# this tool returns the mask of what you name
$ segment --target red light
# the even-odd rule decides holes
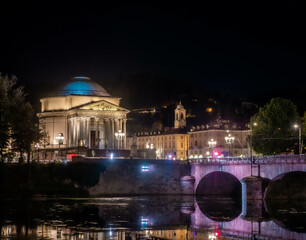
[[[70,153],[72,154],[67,154],[67,159],[70,159],[71,161],[72,157],[74,157],[78,155],[74,153]]]
[[[216,238],[217,236],[218,238],[220,234],[217,230],[215,233]]]

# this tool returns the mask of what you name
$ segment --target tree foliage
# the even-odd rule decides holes
[[[4,161],[4,157],[6,157],[8,153],[8,148],[12,147],[19,152],[22,158],[24,152],[28,153],[28,159],[29,161],[31,146],[34,141],[38,141],[39,135],[38,126],[34,124],[36,123],[35,115],[34,111],[31,105],[27,102],[25,102],[25,94],[22,86],[17,87],[17,78],[14,76],[11,77],[7,76],[3,76],[0,72],[0,142],[0,152],[1,160]],[[8,146],[11,141],[12,146]]]
[[[12,108],[11,119],[11,123],[13,131],[12,130],[13,146],[21,153],[27,153],[27,157],[28,163],[30,160],[30,153],[33,143],[38,142],[40,137],[40,132],[38,127],[36,123],[36,119],[34,111],[32,107],[29,103],[25,103],[22,105],[18,106]],[[23,161],[22,154],[21,155],[21,161]]]
[[[299,117],[297,112],[297,108],[292,101],[286,99],[278,98],[273,98],[264,106],[260,108],[258,113],[254,115],[251,119],[251,126],[252,134],[251,138],[252,146],[255,152],[266,155],[274,154],[278,154],[291,151],[294,147],[294,145],[297,141],[297,136],[292,126],[299,121]]]

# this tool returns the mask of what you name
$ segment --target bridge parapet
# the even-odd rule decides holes
[[[207,158],[191,159],[187,160],[192,164],[199,164],[218,165],[228,165],[247,164],[251,164],[251,163],[259,165],[268,164],[291,164],[296,163],[305,164],[306,162],[306,155],[304,154],[302,155],[272,155],[266,156],[240,157],[236,157],[214,158]]]

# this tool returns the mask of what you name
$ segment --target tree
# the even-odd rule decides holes
[[[12,135],[14,147],[20,152],[20,162],[23,162],[23,153],[27,153],[27,162],[30,163],[30,157],[31,147],[35,142],[39,142],[41,136],[38,124],[34,124],[37,122],[36,116],[32,107],[29,103],[24,103],[23,105],[17,106],[12,107],[12,112],[10,116],[11,120],[12,130]]]
[[[18,105],[24,101],[25,95],[23,91],[23,87],[16,87],[17,79],[15,76],[10,77],[6,75],[7,76],[3,76],[0,72],[0,153],[1,161],[4,162],[4,159],[7,154],[7,151],[9,143],[11,132],[10,124],[9,119],[12,105]]]
[[[252,133],[251,137],[252,147],[256,153],[260,153],[266,155],[275,154],[279,154],[283,152],[287,152],[292,150],[296,141],[297,137],[294,135],[293,124],[299,122],[299,117],[297,112],[297,108],[292,101],[286,99],[278,98],[273,98],[264,106],[260,108],[258,113],[254,115],[251,119],[251,127]]]
[[[46,131],[46,125],[44,121],[41,121],[39,125],[40,129],[40,138],[39,145],[43,147],[43,159],[46,159],[46,146],[50,144],[50,137],[49,132]]]
[[[10,142],[14,150],[18,150],[20,152],[21,160],[25,151],[28,156],[28,161],[30,160],[30,156],[31,146],[34,142],[38,142],[40,136],[38,126],[36,123],[37,121],[36,116],[32,107],[29,103],[25,102],[25,94],[22,86],[17,87],[17,78],[14,76],[10,77],[6,75],[7,76],[3,76],[0,72],[0,154],[2,162],[4,161],[4,157],[7,152],[8,146]]]

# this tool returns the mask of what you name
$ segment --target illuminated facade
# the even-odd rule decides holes
[[[187,134],[182,131],[172,131],[170,130],[162,133],[160,132],[147,132],[137,133],[136,141],[137,149],[140,150],[152,149],[156,151],[156,158],[158,159],[187,160]],[[127,137],[127,148],[131,150],[133,142],[133,137]]]
[[[185,129],[186,123],[186,111],[180,102],[177,106],[174,112],[175,116],[174,124],[174,128],[168,128],[161,131],[157,131],[143,132],[136,133],[136,137],[127,137],[127,148],[132,150],[132,144],[136,145],[137,150],[154,150],[156,154],[157,159],[187,160],[187,136]]]
[[[98,150],[107,149],[126,149],[126,138],[124,134],[126,133],[126,116],[129,111],[119,106],[120,102],[120,98],[111,96],[102,86],[85,77],[76,77],[58,92],[57,96],[47,97],[41,99],[41,113],[38,114],[40,125],[48,135],[49,139],[46,149],[53,149],[56,151],[61,149],[72,150],[81,147],[88,149]],[[115,137],[118,132],[124,133],[119,140]]]
[[[195,158],[227,156],[234,156],[249,155],[249,146],[246,138],[250,135],[251,131],[248,126],[244,124],[240,125],[231,123],[229,121],[217,122],[213,124],[194,127],[188,132],[189,139],[189,143],[188,158]]]

